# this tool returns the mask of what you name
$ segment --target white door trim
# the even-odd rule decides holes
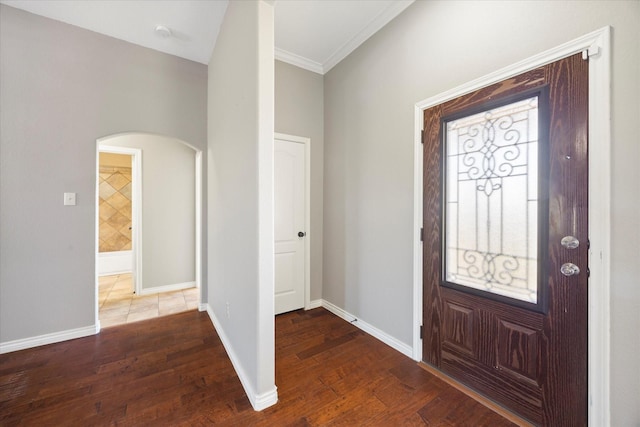
[[[102,145],[98,139],[97,154],[98,162],[96,176],[99,176],[99,153],[102,152],[118,154],[132,155],[132,234],[133,272],[134,290],[137,295],[141,295],[142,273],[142,166],[142,149]],[[97,184],[96,189],[96,267],[97,269],[99,258],[98,242],[99,224],[99,189]],[[96,316],[98,316],[98,310],[96,307]]]
[[[414,163],[414,213],[413,330],[413,358],[418,361],[422,360],[422,343],[420,337],[420,326],[422,322],[422,244],[420,237],[423,214],[423,152],[421,137],[424,110],[431,107],[538,67],[581,52],[589,61],[589,234],[590,241],[589,258],[590,277],[589,282],[588,343],[588,417],[590,426],[605,426],[610,424],[610,233],[611,226],[610,211],[611,194],[610,189],[611,174],[610,85],[611,76],[610,65],[611,58],[610,45],[611,30],[608,26],[463,85],[416,103],[415,108]]]
[[[312,308],[310,300],[310,244],[312,236],[310,225],[310,175],[311,155],[310,138],[302,137],[279,133],[274,133],[274,139],[300,143],[304,144],[305,150],[305,208],[305,213],[304,217],[306,234],[305,239],[305,264],[304,268],[305,272],[305,282],[304,286],[305,298],[304,309],[308,310]]]
[[[195,285],[199,290],[200,297],[200,302],[202,302],[202,286],[201,282],[202,276],[202,255],[201,251],[202,245],[202,181],[203,163],[202,165],[203,153],[201,150],[192,147],[195,151],[195,234]]]

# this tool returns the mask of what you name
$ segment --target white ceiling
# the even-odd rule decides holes
[[[228,4],[227,0],[50,0],[0,0],[4,4],[156,50],[206,64],[209,60]],[[415,0],[275,0],[275,55],[278,59],[321,74],[325,73],[411,4]],[[155,33],[155,28],[159,25],[167,27],[172,31],[172,37],[165,38]]]

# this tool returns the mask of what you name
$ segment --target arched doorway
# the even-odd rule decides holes
[[[122,133],[101,138],[97,140],[96,237],[96,324],[107,326],[145,319],[198,307],[201,300],[201,210],[202,152],[189,144],[176,138],[146,133]],[[119,171],[112,167],[99,164],[106,151],[110,155],[117,153],[132,156],[133,162],[129,174],[131,181],[127,182],[127,170]],[[120,242],[125,241],[130,227],[130,268],[123,268],[123,264],[114,265],[112,261],[120,254],[110,251]],[[129,196],[133,206],[129,223],[123,208]],[[113,216],[115,223],[108,223]]]

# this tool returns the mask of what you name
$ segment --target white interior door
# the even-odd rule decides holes
[[[276,139],[274,146],[274,164],[275,254],[275,315],[305,307],[305,240],[306,236],[305,223],[305,145],[301,143]]]

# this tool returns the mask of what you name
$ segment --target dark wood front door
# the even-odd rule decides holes
[[[535,424],[559,426],[587,425],[587,377],[588,187],[588,62],[575,55],[424,110],[424,161],[423,350],[424,361]]]

